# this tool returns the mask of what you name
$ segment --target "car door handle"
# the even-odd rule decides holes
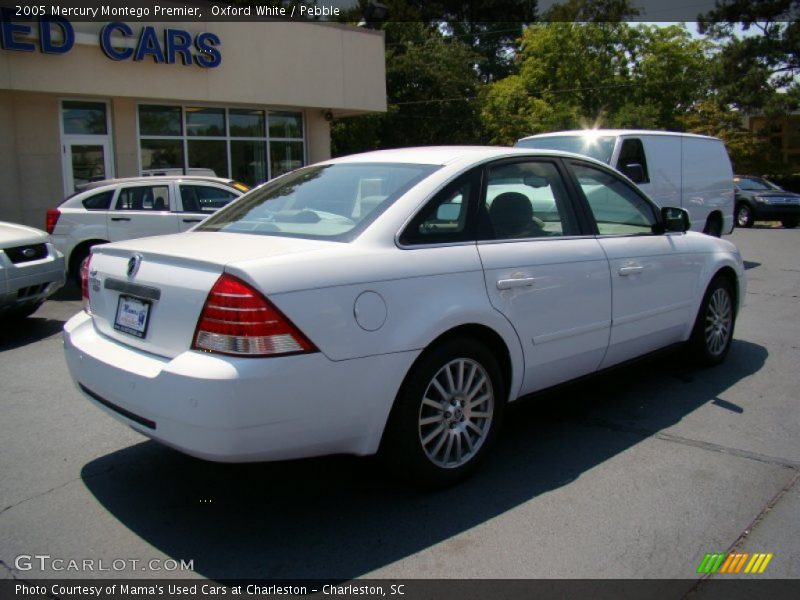
[[[119,222],[120,221],[129,221],[132,219],[125,217],[111,217],[111,221]]]
[[[644,267],[641,265],[630,265],[619,268],[618,272],[620,276],[627,276],[639,273],[643,271]]]
[[[502,279],[497,281],[496,285],[499,290],[503,290],[522,287],[529,287],[534,286],[535,278],[531,277],[519,277],[521,278]]]
[[[189,218],[185,218],[181,220],[185,223],[198,223],[203,221],[203,219],[196,218],[194,219]]]

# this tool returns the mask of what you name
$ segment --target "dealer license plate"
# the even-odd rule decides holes
[[[114,329],[140,338],[144,338],[146,334],[151,304],[149,301],[126,295],[120,295],[114,325]]]

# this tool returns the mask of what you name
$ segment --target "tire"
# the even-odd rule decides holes
[[[92,246],[96,245],[96,243],[82,245],[73,250],[70,260],[68,269],[69,277],[78,285],[79,289],[81,285],[81,279],[80,268],[83,261],[90,253]]]
[[[731,281],[726,277],[718,275],[711,281],[703,298],[689,342],[689,349],[694,360],[701,366],[712,366],[720,364],[725,359],[731,345],[735,323],[735,297]]]
[[[786,219],[780,220],[784,228],[791,229],[796,228],[798,225],[798,219],[796,218],[790,218]]]
[[[382,455],[398,475],[413,484],[428,488],[437,488],[451,485],[467,477],[480,465],[493,443],[501,423],[505,404],[505,387],[498,363],[486,347],[470,338],[454,338],[425,351],[410,370],[399,392],[387,427],[382,446]]]
[[[735,216],[736,226],[744,228],[752,228],[754,221],[752,210],[748,204],[742,202],[736,206]]]
[[[713,215],[708,218],[704,231],[705,234],[715,237],[720,238],[722,234],[722,223],[720,217],[717,215]]]

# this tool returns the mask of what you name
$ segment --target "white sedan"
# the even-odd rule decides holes
[[[85,310],[71,319],[64,328],[66,360],[78,388],[100,408],[145,435],[193,456],[227,462],[274,460],[337,453],[367,455],[381,451],[403,474],[426,484],[449,484],[472,472],[491,446],[507,403],[532,392],[620,364],[665,347],[685,343],[701,364],[722,362],[730,347],[736,315],[746,289],[742,260],[734,244],[688,230],[688,215],[680,208],[659,209],[628,180],[600,162],[566,153],[505,148],[443,147],[382,151],[336,159],[294,171],[255,189],[187,233],[96,246],[82,278]]]

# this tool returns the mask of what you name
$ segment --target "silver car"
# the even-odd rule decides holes
[[[46,233],[37,229],[12,223],[0,222],[0,315],[4,318],[24,318],[36,311],[45,299],[61,287],[65,280],[65,264],[63,255],[57,251]]]

